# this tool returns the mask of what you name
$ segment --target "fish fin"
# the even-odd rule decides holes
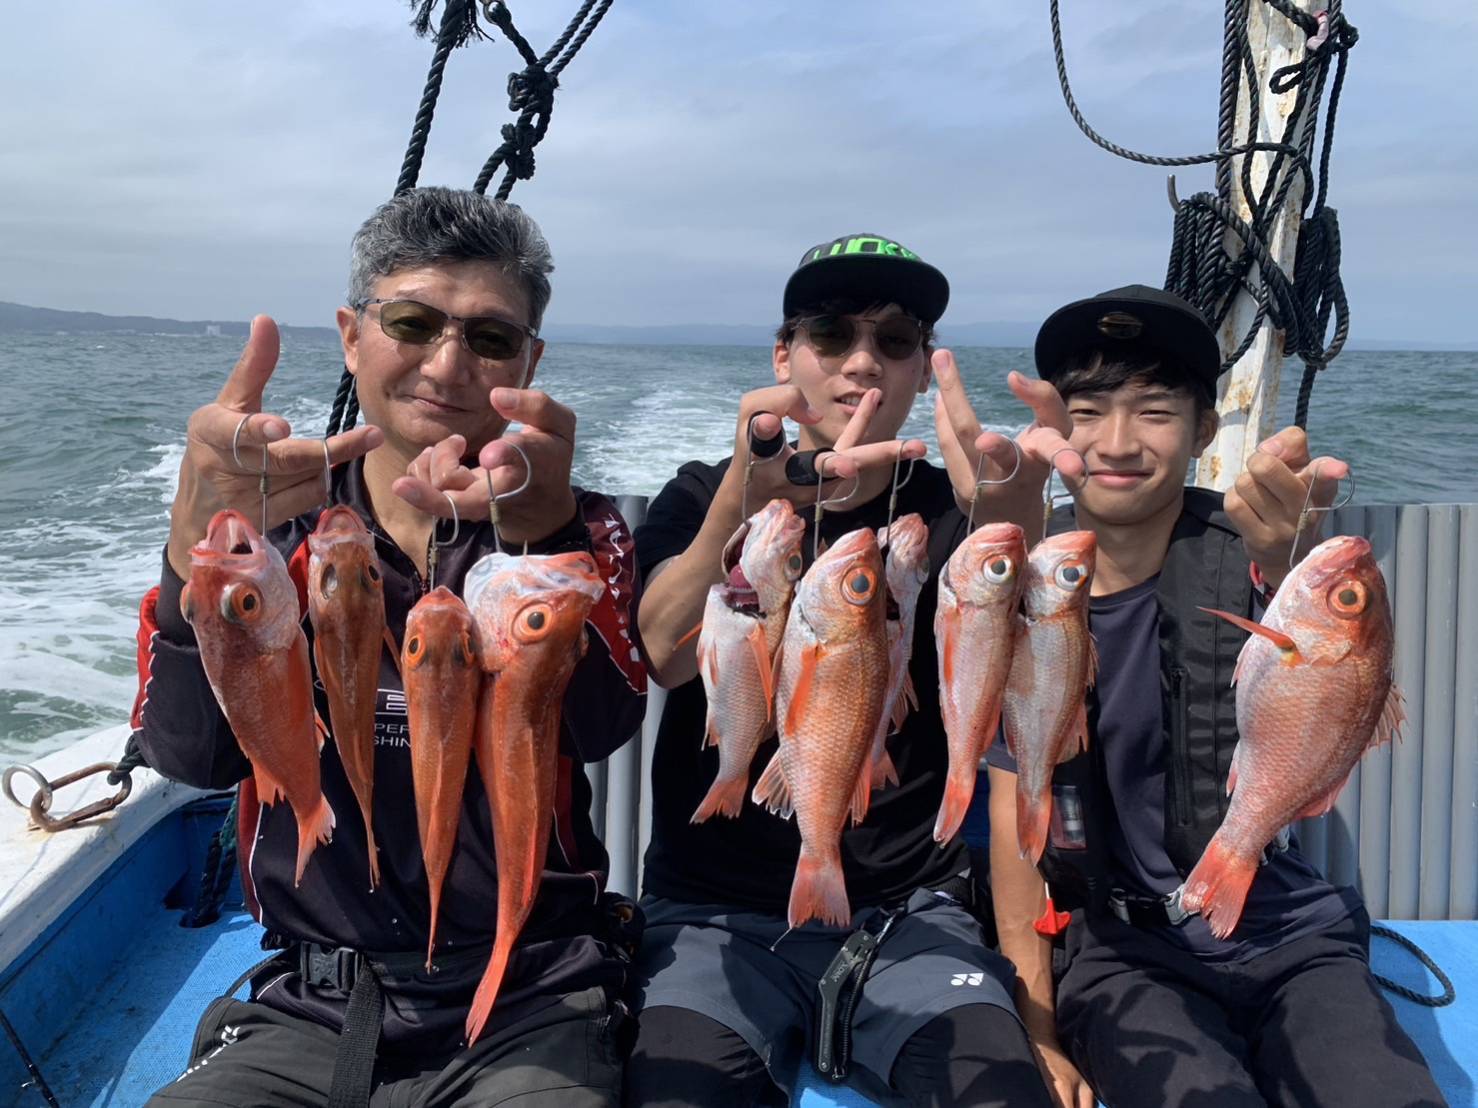
[[[1350,771],[1327,793],[1316,798],[1294,817],[1294,819],[1317,818],[1325,815],[1332,810],[1340,794],[1354,772],[1353,765]]]
[[[820,646],[806,645],[800,650],[799,671],[788,701],[786,717],[786,734],[794,734],[800,719],[804,713],[811,695],[814,678],[819,662]]]
[[[431,880],[429,894],[430,906],[430,918],[427,948],[426,968],[429,973],[433,968],[433,958],[439,911],[441,889],[439,881]]]
[[[401,648],[389,627],[385,626],[383,630],[382,639],[389,652],[397,676],[402,676],[401,661]]]
[[[511,951],[511,942],[505,943],[500,934],[470,1007],[465,1027],[468,1045],[472,1045],[480,1035],[490,1015],[502,983]]]
[[[766,807],[768,811],[785,819],[791,819],[794,813],[794,807],[788,783],[784,778],[779,750],[777,750],[756,784],[751,795],[753,802]]]
[[[819,856],[809,851],[803,844],[797,863],[788,908],[788,923],[791,928],[796,928],[811,920],[816,920],[839,927],[846,927],[850,922],[851,912],[839,850],[825,856]]]
[[[1404,696],[1399,686],[1393,681],[1390,687],[1379,718],[1367,749],[1373,749],[1387,742],[1401,738],[1401,726],[1405,721]]]
[[[946,688],[953,687],[955,655],[958,635],[958,617],[951,612],[948,617],[941,620],[943,632],[942,640],[939,645],[941,664],[941,682]]]
[[[891,717],[895,732],[901,730],[911,711],[917,711],[919,704],[918,695],[910,672],[906,671],[901,689],[898,696],[893,702]]]
[[[1086,676],[1086,687],[1091,689],[1095,686],[1099,665],[1099,656],[1095,638],[1090,630],[1088,634],[1088,652]]]
[[[326,741],[330,736],[330,730],[321,717],[315,709],[314,714],[314,727],[317,739],[317,749],[320,754]]]
[[[1236,787],[1238,779],[1238,754],[1241,746],[1240,740],[1234,749],[1230,763],[1229,768],[1225,791],[1228,796],[1232,795]]]
[[[877,759],[871,763],[870,775],[870,789],[877,790],[898,785],[900,780],[896,766],[887,748],[883,745]]]
[[[700,750],[711,746],[717,748],[721,745],[719,732],[717,724],[717,716],[711,705],[707,721],[703,740],[700,746]]]
[[[866,760],[861,767],[855,782],[850,806],[851,822],[854,827],[861,824],[865,818],[870,806],[870,798],[872,790],[872,774],[870,765]]]
[[[365,825],[367,840],[369,871],[371,885],[369,891],[373,892],[381,883],[380,871],[378,861],[378,851],[368,813],[365,812]]]
[[[771,659],[763,622],[757,621],[746,637],[759,675],[767,709],[772,711],[774,700],[774,679],[771,666]]]
[[[1086,701],[1078,707],[1073,726],[1073,733],[1070,737],[1070,751],[1075,747],[1075,753],[1087,752],[1089,745],[1089,731],[1087,719]]]
[[[309,859],[317,845],[330,842],[335,824],[334,814],[327,800],[320,791],[315,806],[307,814],[297,814],[298,832],[298,846],[294,884],[295,888],[299,885]]]
[[[1257,859],[1244,859],[1235,855],[1218,840],[1213,839],[1185,882],[1182,902],[1187,911],[1200,912],[1214,936],[1220,939],[1229,938],[1239,922],[1247,894],[1257,869]]]
[[[253,763],[253,772],[256,784],[256,789],[260,802],[271,808],[280,800],[286,798],[286,790],[274,777],[270,775],[260,763]]]
[[[972,799],[976,783],[976,768],[970,765],[968,773],[950,773],[947,778],[943,797],[933,832],[933,839],[942,846],[951,841],[958,832],[963,822]]]
[[[717,652],[710,642],[700,640],[697,651],[697,659],[700,669],[706,670],[710,686],[717,686],[719,682],[719,674]]]
[[[1282,632],[1272,629],[1247,618],[1214,608],[1201,607],[1200,610],[1219,617],[1250,633],[1267,639],[1286,652],[1297,653],[1297,645],[1292,638]]]
[[[701,632],[704,624],[700,621],[697,625],[678,639],[673,646],[674,651],[684,646]]]
[[[715,780],[689,821],[695,824],[704,822],[714,815],[720,815],[731,818],[739,817],[748,783],[746,775],[737,775],[727,780],[720,778]]]
[[[1021,857],[1037,864],[1045,850],[1049,835],[1052,811],[1052,801],[1050,785],[1041,796],[1032,797],[1025,794],[1019,784],[1026,779],[1018,775],[1017,809],[1017,838]]]

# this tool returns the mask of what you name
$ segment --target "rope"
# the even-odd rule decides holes
[[[1436,1008],[1448,1006],[1455,1001],[1455,989],[1450,979],[1428,954],[1409,938],[1384,925],[1372,924],[1370,929],[1371,935],[1389,939],[1412,953],[1437,980],[1444,990],[1440,996],[1434,997],[1419,992],[1378,974],[1372,974],[1376,982],[1384,989],[1424,1007]]]
[[[126,743],[123,756],[117,762],[114,769],[108,773],[106,780],[110,786],[118,786],[126,779],[130,779],[131,771],[146,764],[138,742],[138,731],[131,733]]]
[[[1226,320],[1239,294],[1246,292],[1258,306],[1251,324],[1221,368],[1228,369],[1249,350],[1266,321],[1283,333],[1284,352],[1296,353],[1305,364],[1295,409],[1295,424],[1305,428],[1314,378],[1341,350],[1348,335],[1349,309],[1339,272],[1340,242],[1337,213],[1326,205],[1335,120],[1350,48],[1358,41],[1358,31],[1342,17],[1342,0],[1330,0],[1328,11],[1313,17],[1289,0],[1260,0],[1310,36],[1304,58],[1271,74],[1268,83],[1274,93],[1298,92],[1278,142],[1255,141],[1261,121],[1256,90],[1258,80],[1247,30],[1250,0],[1226,0],[1216,151],[1170,157],[1140,153],[1107,140],[1087,123],[1071,91],[1062,40],[1059,0],[1050,0],[1051,28],[1059,85],[1070,116],[1086,137],[1111,154],[1143,164],[1170,167],[1216,163],[1215,192],[1200,192],[1181,202],[1171,193],[1176,212],[1165,286],[1199,309],[1215,329]],[[1295,180],[1302,180],[1301,223],[1292,277],[1273,260],[1267,244]],[[1323,93],[1332,63],[1335,67],[1317,170],[1313,157]],[[1251,219],[1242,219],[1232,201],[1232,159],[1242,157],[1240,181]],[[1271,154],[1268,175],[1260,192],[1252,186],[1252,152]],[[1245,92],[1249,123],[1242,142],[1236,145],[1235,116],[1239,93]],[[1333,317],[1335,331],[1327,347],[1323,341]],[[1230,231],[1242,248],[1232,255]]]
[[[516,180],[531,179],[536,167],[534,149],[547,133],[560,73],[581,49],[609,9],[614,0],[585,0],[560,36],[542,56],[537,55],[515,25],[505,0],[479,0],[485,18],[502,31],[524,60],[524,68],[508,75],[509,110],[519,113],[515,122],[501,126],[502,142],[487,159],[474,183],[473,190],[484,194],[500,168],[506,171],[494,197],[506,202]],[[394,195],[413,189],[418,180],[450,52],[474,39],[490,37],[478,26],[475,0],[445,0],[435,47]],[[331,436],[354,427],[359,411],[353,376],[345,365],[337,388],[326,433]],[[438,0],[410,0],[415,14],[411,25],[422,38],[430,33],[431,13]]]
[[[209,925],[217,920],[235,869],[239,804],[239,791],[233,797],[222,825],[213,835],[208,848],[201,876],[200,887],[195,904],[181,920],[181,927],[197,928]]]
[[[22,1087],[35,1087],[51,1108],[60,1108],[59,1102],[7,1016],[0,1009],[0,1024],[31,1077]]]

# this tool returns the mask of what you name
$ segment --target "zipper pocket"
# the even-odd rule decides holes
[[[1171,747],[1169,761],[1169,770],[1173,775],[1173,787],[1171,791],[1174,807],[1173,815],[1177,825],[1185,828],[1192,823],[1188,754],[1186,747],[1188,724],[1185,690],[1187,671],[1184,667],[1172,667],[1170,671],[1171,689],[1170,703]]]

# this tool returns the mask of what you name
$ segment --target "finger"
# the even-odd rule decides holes
[[[1065,436],[1071,433],[1072,423],[1064,400],[1051,383],[1040,379],[1031,379],[1013,370],[1008,376],[1008,386],[1013,395],[1032,410],[1036,422]]]
[[[1271,531],[1279,520],[1294,522],[1300,509],[1300,505],[1294,505],[1290,511],[1267,487],[1254,477],[1249,469],[1238,475],[1234,482],[1233,490],[1252,519],[1248,521]],[[1302,488],[1298,492],[1301,499]]]
[[[574,442],[577,420],[572,409],[554,400],[541,390],[501,388],[492,389],[490,400],[495,409],[511,421],[516,421],[572,443]]]
[[[1320,507],[1328,507],[1333,504],[1338,494],[1340,482],[1350,476],[1350,469],[1347,463],[1339,459],[1327,456],[1321,456],[1310,463],[1300,475],[1300,480],[1313,482],[1312,503]]]
[[[1296,426],[1292,426],[1282,429],[1258,445],[1257,450],[1279,459],[1292,470],[1300,469],[1309,463],[1309,453],[1307,436],[1304,430]]]
[[[465,468],[463,462],[467,445],[466,439],[460,435],[451,435],[437,443],[432,449],[429,462],[431,484],[444,488],[449,477],[457,471]]]
[[[922,459],[927,453],[927,445],[920,439],[901,441],[896,440],[880,443],[864,444],[843,449],[839,447],[834,455],[825,455],[827,461],[847,459],[854,463],[858,470],[883,466],[893,466],[900,458],[905,461]]]
[[[998,471],[1000,476],[1011,474],[1018,470],[1021,459],[1019,449],[1013,440],[996,432],[984,431],[975,439],[974,446],[977,452],[985,455],[993,468]],[[994,474],[986,474],[996,479]]]
[[[881,402],[882,394],[880,389],[873,388],[866,391],[853,414],[834,444],[834,448],[839,451],[846,449],[861,441],[865,436],[871,421]]]
[[[294,438],[271,444],[267,450],[267,472],[273,476],[289,477],[300,474],[321,475],[327,446],[329,465],[335,466],[363,455],[383,443],[383,434],[376,426],[366,425],[331,437],[326,440],[313,438]],[[262,466],[260,450],[249,454],[243,449],[240,453],[244,472],[258,472]]]
[[[280,338],[277,326],[270,316],[258,315],[252,321],[249,335],[242,353],[219,393],[217,401],[222,406],[243,412],[260,410],[263,391],[276,366],[280,351]]]
[[[228,456],[234,448],[239,455],[249,447],[258,448],[287,438],[291,433],[291,425],[280,416],[268,413],[257,413],[246,415],[237,410],[214,404],[198,410],[190,419],[189,432],[196,440]]]
[[[429,483],[431,475],[430,462],[432,447],[427,447],[407,466],[406,475]]]
[[[1029,428],[1018,437],[1017,442],[1024,456],[1042,465],[1050,465],[1066,478],[1086,478],[1086,468],[1081,454],[1056,430],[1043,426],[1034,426]]]
[[[940,424],[940,411],[941,401],[948,427],[953,436],[964,442],[978,436],[981,430],[980,424],[963,386],[963,382],[952,352],[938,349],[931,357],[931,363],[939,389],[936,405],[936,430],[942,443],[946,434]]]
[[[957,491],[967,490],[973,481],[976,461],[967,451],[965,442],[955,434],[944,395],[942,391],[935,396],[934,415],[936,437],[949,477]]]
[[[1245,485],[1255,487],[1261,496],[1257,504],[1259,512],[1269,524],[1276,522],[1276,518],[1293,519],[1302,511],[1308,495],[1308,484],[1276,456],[1260,449],[1254,451],[1248,458],[1246,469],[1238,476],[1237,485],[1240,492]],[[1271,519],[1264,511],[1277,513]]]
[[[801,424],[813,424],[819,421],[821,415],[809,405],[800,389],[793,385],[778,385],[750,391],[741,400],[741,418],[761,412],[768,412]]]
[[[404,476],[393,481],[391,488],[392,492],[417,509],[431,515],[447,519],[453,518],[453,502],[457,518],[464,521],[483,521],[489,519],[489,502],[485,486],[477,484],[463,490],[442,490],[416,477]]]
[[[780,416],[769,412],[762,412],[752,417],[749,427],[750,438],[755,442],[763,442],[772,440],[782,433],[783,427],[783,422]]]
[[[278,480],[269,490],[267,501],[267,513],[269,526],[274,526],[310,511],[324,503],[326,494],[321,467],[316,474],[303,476],[292,482]],[[255,527],[261,522],[258,516],[260,499],[244,512]]]
[[[489,471],[504,470],[516,470],[519,484],[548,469],[557,455],[563,455],[566,467],[573,448],[571,443],[561,438],[536,432],[508,433],[483,447],[478,456],[478,464]]]

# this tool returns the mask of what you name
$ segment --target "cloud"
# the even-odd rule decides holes
[[[1074,296],[1125,282],[1162,280],[1171,231],[1162,170],[1121,161],[1092,146],[1071,123],[1057,89],[1045,5],[991,5],[949,0],[905,6],[876,0],[824,5],[619,0],[564,77],[535,178],[513,192],[545,226],[558,263],[552,321],[597,323],[770,322],[782,283],[805,246],[851,230],[875,230],[900,238],[946,270],[955,289],[949,320],[1034,319]],[[163,0],[153,5],[43,5],[6,48],[0,92],[13,109],[0,177],[0,298],[67,308],[235,319],[266,309],[293,323],[326,322],[343,291],[349,235],[394,185],[431,49],[407,29],[408,8],[391,0],[210,6]],[[1331,203],[1340,210],[1357,336],[1472,339],[1463,297],[1475,278],[1473,178],[1478,169],[1467,105],[1450,93],[1478,42],[1478,20],[1458,9],[1416,13],[1387,0],[1362,3],[1337,138]],[[1112,5],[1063,0],[1065,43],[1075,94],[1090,122],[1112,140],[1154,153],[1181,153],[1213,146],[1221,25],[1200,6],[1141,0]],[[498,140],[515,53],[502,41],[476,43],[452,57],[422,181],[467,185]],[[518,22],[537,49],[553,39],[575,4],[515,4]],[[1211,168],[1179,170],[1182,195],[1211,185]]]

